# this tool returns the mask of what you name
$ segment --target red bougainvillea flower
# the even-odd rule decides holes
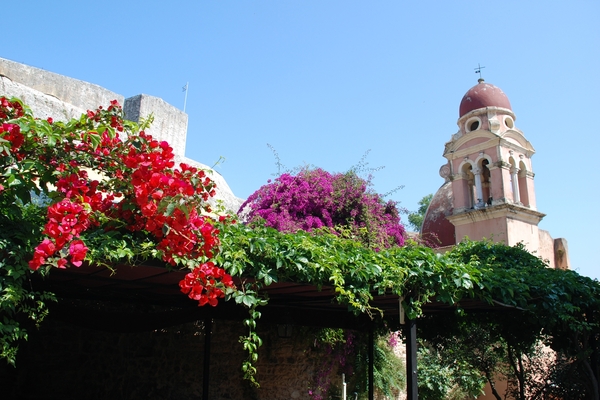
[[[15,152],[21,147],[24,141],[24,135],[21,133],[19,125],[10,123],[3,123],[0,127],[0,137],[10,143],[11,151]]]
[[[55,253],[56,249],[55,245],[52,241],[48,239],[44,239],[34,250],[34,255],[31,261],[29,261],[29,265],[32,270],[36,270],[40,268],[40,266],[44,264],[46,260],[46,258],[51,256]]]
[[[81,266],[84,259],[88,250],[82,240],[76,240],[70,243],[69,249],[69,253],[71,258],[71,263],[77,267]]]
[[[195,268],[182,279],[179,284],[182,292],[186,294],[192,299],[198,301],[200,306],[207,304],[215,307],[218,303],[218,299],[225,296],[224,289],[235,287],[231,276],[211,262],[207,262],[200,265]],[[220,282],[219,286],[216,282]]]
[[[45,266],[64,268],[70,265],[80,267],[91,254],[86,244],[90,233],[118,230],[122,233],[141,232],[141,236],[154,241],[157,256],[174,266],[214,257],[220,243],[215,221],[205,214],[212,211],[206,200],[215,195],[216,184],[203,171],[186,164],[175,165],[173,149],[167,142],[157,140],[123,120],[123,110],[116,100],[107,107],[89,111],[72,124],[54,123],[53,119],[38,120],[19,102],[0,97],[0,156],[6,165],[16,165],[15,170],[32,164],[47,169],[29,178],[23,193],[29,194],[33,186],[48,195],[46,222],[42,232],[45,236],[34,250],[29,266],[33,271]],[[213,263],[204,263],[193,270],[180,286],[184,292],[200,304],[216,305],[226,289],[234,286],[231,277]],[[15,172],[19,182],[27,178],[28,170]],[[0,192],[5,196],[7,185],[0,176]]]

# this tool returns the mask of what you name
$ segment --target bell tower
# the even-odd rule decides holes
[[[452,213],[446,217],[455,226],[455,241],[459,242],[466,237],[476,241],[486,238],[512,245],[522,241],[531,250],[539,250],[539,237],[538,224],[544,215],[536,210],[534,179],[531,158],[535,151],[532,145],[515,125],[516,118],[507,97],[501,89],[479,78],[478,84],[468,90],[461,101],[459,109],[458,130],[445,145],[444,156],[448,161],[446,172],[446,177],[451,183],[454,205]]]
[[[447,250],[467,237],[472,240],[490,239],[495,242],[502,242],[511,246],[522,241],[528,250],[548,261],[550,267],[564,269],[569,268],[569,262],[567,241],[562,238],[553,239],[547,231],[538,228],[539,223],[545,215],[537,211],[533,172],[531,158],[536,151],[515,124],[516,117],[512,110],[509,100],[502,90],[479,79],[478,84],[469,89],[462,99],[459,109],[458,130],[445,145],[443,156],[448,160],[440,169],[440,174],[445,181],[433,197],[423,221],[421,236],[425,242],[441,251]]]

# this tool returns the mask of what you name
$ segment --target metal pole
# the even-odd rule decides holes
[[[187,98],[189,86],[189,82],[187,82],[185,88],[184,106],[183,110],[184,114],[186,109]]]
[[[369,330],[368,347],[368,377],[369,375],[368,384],[368,395],[369,400],[374,400],[374,330],[372,325]]]
[[[406,357],[407,363],[406,367],[407,379],[407,400],[418,400],[417,364],[416,320],[408,318],[406,328]]]

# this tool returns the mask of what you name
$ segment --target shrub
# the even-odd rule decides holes
[[[310,231],[325,229],[340,236],[357,240],[370,248],[377,249],[403,245],[405,229],[401,223],[396,201],[385,202],[380,195],[370,190],[370,182],[358,176],[354,171],[332,174],[321,169],[304,169],[294,176],[286,172],[273,181],[263,186],[249,197],[238,212],[249,222],[264,218],[266,225],[283,232],[294,232],[299,230]]]

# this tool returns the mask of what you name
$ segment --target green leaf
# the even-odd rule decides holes
[[[167,206],[165,214],[167,216],[171,216],[177,207],[177,204],[174,202],[172,202],[167,205]]]

